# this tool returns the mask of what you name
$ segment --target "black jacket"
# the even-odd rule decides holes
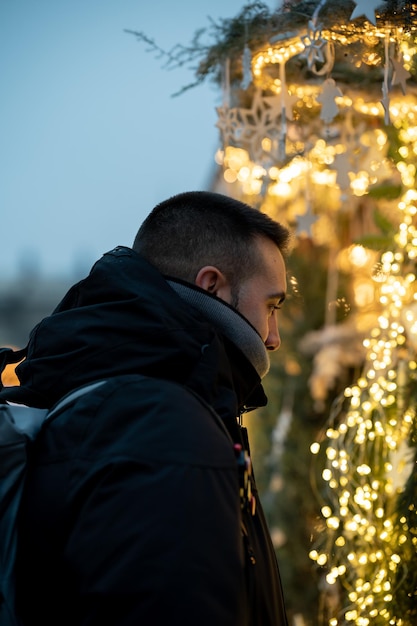
[[[248,404],[262,404],[265,400],[258,375],[241,351],[174,292],[162,275],[129,248],[117,248],[97,262],[89,276],[72,288],[52,315],[41,322],[31,334],[27,359],[17,368],[21,384],[13,399],[40,407],[51,407],[69,392],[92,381],[107,381],[66,407],[44,427],[34,449],[22,508],[18,562],[18,606],[25,626],[247,626],[284,626],[286,621],[276,559],[258,499],[254,516],[248,490],[256,491],[253,479],[245,474],[245,431],[239,427],[235,416]]]

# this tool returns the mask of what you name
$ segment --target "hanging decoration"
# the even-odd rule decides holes
[[[251,51],[246,41],[245,43],[243,52],[242,63],[242,73],[243,75],[241,85],[241,89],[245,90],[249,87],[252,82],[253,77],[252,76],[252,58]],[[245,31],[247,36],[247,28]]]
[[[339,112],[339,108],[335,100],[343,96],[342,92],[336,85],[335,81],[331,78],[327,78],[323,84],[321,92],[316,99],[323,106],[319,117],[326,123],[331,123]]]
[[[377,8],[382,4],[380,0],[355,0],[356,7],[352,13],[350,19],[354,20],[359,17],[365,16],[375,27],[376,25],[376,18],[375,13]]]
[[[247,89],[252,81],[252,77],[251,52],[247,44],[245,44],[242,63],[243,67],[243,77],[241,85],[242,89]]]
[[[312,19],[308,24],[308,30],[306,35],[301,36],[301,40],[304,46],[304,49],[300,56],[306,59],[308,67],[311,71],[315,67],[316,63],[324,63],[324,58],[323,49],[326,45],[326,41],[322,36],[322,24],[315,24]]]
[[[406,81],[412,76],[410,72],[406,70],[404,66],[403,53],[401,53],[397,59],[393,55],[391,58],[391,62],[394,68],[394,71],[392,77],[392,86],[400,85],[403,94],[406,95]]]

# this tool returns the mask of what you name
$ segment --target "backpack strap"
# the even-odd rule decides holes
[[[30,407],[25,405],[6,402],[5,404],[0,405],[0,415],[2,418],[0,421],[0,432],[1,446],[10,445],[5,438],[5,434],[9,437],[10,428],[9,423],[13,424],[13,430],[26,435],[31,439],[34,439],[43,424],[56,416],[60,411],[85,394],[90,392],[104,384],[107,380],[103,379],[83,386],[69,393],[64,397],[51,409],[41,409]],[[0,617],[0,625],[3,626],[2,622]],[[15,441],[12,437],[11,442]]]
[[[80,397],[89,392],[103,385],[106,381],[105,379],[99,381],[93,382],[76,389],[65,396],[48,412],[47,418],[48,420],[56,415],[62,408],[66,407]]]

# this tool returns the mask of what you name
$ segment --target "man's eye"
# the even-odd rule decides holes
[[[275,310],[280,310],[281,308],[281,306],[277,305],[270,305],[269,310],[270,308],[270,312],[272,315]]]

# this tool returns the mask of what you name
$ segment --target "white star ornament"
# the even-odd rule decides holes
[[[351,21],[361,16],[365,16],[370,22],[376,26],[375,9],[381,5],[381,0],[355,0],[356,7],[352,13],[350,19]]]
[[[406,83],[407,79],[411,77],[411,73],[404,68],[401,57],[400,59],[390,58],[394,68],[394,73],[392,79],[392,85],[400,84],[404,96],[406,92]]]

